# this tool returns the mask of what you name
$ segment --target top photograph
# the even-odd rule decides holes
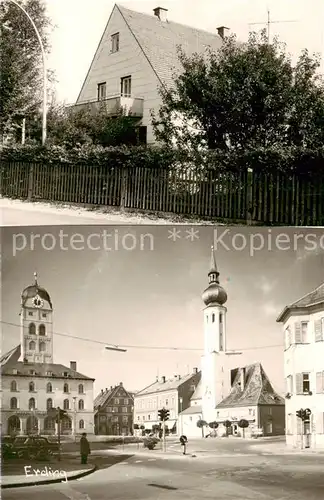
[[[3,0],[0,4],[0,220],[2,226],[122,224],[188,224],[250,226],[324,226],[324,42],[323,29],[324,9],[323,0],[304,1],[253,0],[220,2],[184,0],[166,0],[159,6],[151,0],[137,0],[126,2],[74,0]]]

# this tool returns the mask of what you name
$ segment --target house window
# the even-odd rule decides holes
[[[36,333],[36,327],[34,323],[30,323],[32,324],[29,324],[29,329],[28,327],[29,333],[29,335],[35,335]]]
[[[30,312],[29,310],[28,315],[32,317],[33,316],[33,312]]]
[[[51,393],[52,391],[52,385],[51,383],[47,383],[46,390],[47,393]]]
[[[79,429],[84,429],[84,420],[81,419],[79,422]]]
[[[302,387],[303,393],[306,393],[310,391],[310,386],[309,373],[304,373],[302,375],[302,379],[303,385]]]
[[[119,33],[116,33],[111,36],[111,52],[114,53],[119,51]]]
[[[322,319],[317,320],[314,322],[315,336],[315,342],[319,342],[324,340],[324,318],[320,318]]]
[[[217,417],[219,417],[220,412],[218,410],[217,413]]]
[[[18,408],[17,403],[17,398],[13,397],[12,399],[11,397],[10,404],[10,409],[16,409]]]
[[[80,410],[84,410],[84,402],[81,398],[78,403],[78,409]]]
[[[125,399],[124,402],[125,405],[128,405],[129,404],[129,400],[127,399]]]
[[[39,335],[41,336],[45,336],[46,332],[45,325],[41,324],[40,326],[39,324]]]
[[[219,342],[219,350],[222,351],[224,350],[223,341],[223,333],[220,329]]]
[[[138,421],[140,421],[140,416],[137,417]]]
[[[46,313],[42,313],[42,318],[45,319],[47,318],[47,314]]]
[[[142,145],[146,145],[147,143],[147,126],[139,126],[138,129],[138,143]],[[206,319],[208,323],[208,315],[206,318]]]
[[[29,392],[34,392],[35,390],[35,386],[34,382],[30,382],[29,385]]]
[[[69,400],[67,399],[65,399],[63,403],[63,406],[64,410],[69,410]]]
[[[53,407],[53,402],[51,398],[49,398],[48,400],[47,398],[46,406],[47,410],[52,409]]]
[[[78,388],[78,392],[79,394],[83,394],[84,393],[84,389],[83,384],[79,384]]]
[[[323,393],[324,393],[324,371],[320,372],[317,372],[316,375],[316,393],[320,394]]]
[[[125,423],[128,423],[128,416],[123,416],[122,420],[124,424]]]
[[[128,411],[127,407],[122,407],[122,411],[123,413],[127,413],[127,409]]]
[[[165,405],[168,406],[168,399],[165,400]]]
[[[11,392],[17,392],[17,383],[16,381],[12,381],[11,384],[11,389],[10,387]]]
[[[111,410],[115,413],[118,413],[118,407],[113,407],[113,410]]]
[[[114,401],[115,404],[119,404],[119,399],[117,398],[115,398]]]
[[[35,342],[33,341],[32,340],[29,344],[29,350],[34,351],[36,346]]]
[[[215,321],[215,315],[213,312],[212,317],[212,323],[216,322]]]
[[[127,97],[131,97],[131,76],[129,76],[121,78],[121,96]]]
[[[68,393],[69,391],[69,387],[67,383],[64,383],[63,391],[64,393]]]
[[[253,410],[251,409],[249,409],[249,415],[253,415]]]
[[[308,335],[308,322],[302,322],[301,325],[301,331],[302,339],[302,343],[307,343],[309,342]]]
[[[105,100],[106,98],[106,82],[103,82],[98,84],[98,101]]]
[[[44,342],[40,342],[39,347],[40,352],[45,352],[46,350],[46,344]]]
[[[30,398],[29,401],[29,410],[33,410],[36,409],[35,399],[34,398]]]

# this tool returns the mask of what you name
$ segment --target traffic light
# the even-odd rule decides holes
[[[165,412],[164,421],[167,421],[168,420],[170,415],[170,411],[166,409]]]
[[[303,419],[303,415],[304,411],[305,410],[301,409],[297,411],[296,412],[296,416],[301,419]]]
[[[64,409],[57,408],[56,423],[58,423],[58,420],[59,418],[61,422],[62,420],[66,415],[67,417],[67,411],[63,410]]]
[[[158,411],[159,420],[165,422],[163,421],[167,421],[169,419],[170,411],[164,408],[163,408],[159,410]]]
[[[311,414],[311,410],[308,408],[304,410],[304,418],[302,419],[306,420],[309,420]]]

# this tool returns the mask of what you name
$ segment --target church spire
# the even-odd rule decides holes
[[[214,247],[212,245],[211,249],[211,253],[210,268],[208,275],[209,284],[205,291],[203,292],[202,297],[204,302],[206,306],[213,304],[223,305],[227,300],[227,294],[223,288],[220,284],[219,279],[219,273],[217,269]]]
[[[38,276],[36,270],[34,273],[35,286],[37,287],[38,285]]]
[[[219,273],[217,267],[214,249],[214,246],[211,246],[211,250],[210,269],[208,275],[209,280],[209,284],[210,284],[214,283],[219,284]]]

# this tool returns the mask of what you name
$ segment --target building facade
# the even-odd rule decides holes
[[[158,411],[163,408],[170,410],[169,419],[166,424],[167,428],[174,433],[179,433],[180,429],[178,423],[178,415],[189,406],[191,397],[194,393],[201,379],[201,372],[194,368],[193,373],[185,375],[175,375],[173,378],[167,379],[163,376],[154,383],[135,394],[134,401],[134,424],[140,427],[144,426],[145,430],[152,430],[154,425],[159,425]]]
[[[204,52],[207,46],[217,49],[222,45],[222,37],[216,33],[210,33],[167,20],[167,9],[160,7],[155,8],[153,16],[129,10],[119,5],[115,5],[110,16],[75,105],[75,109],[90,105],[96,107],[103,104],[111,116],[116,116],[120,108],[133,117],[139,128],[139,136],[140,142],[155,143],[151,120],[151,110],[157,111],[162,103],[158,88],[164,85],[171,85],[174,79],[173,73],[181,70],[181,65],[178,59],[177,46],[181,46],[188,55],[194,52]]]
[[[237,423],[241,420],[247,420],[249,426],[243,434],[247,435],[262,427],[263,435],[277,435],[284,434],[284,414],[285,400],[275,392],[260,363],[256,363],[247,367],[231,369],[230,364],[231,357],[242,353],[227,350],[227,336],[226,321],[227,309],[224,305],[227,301],[227,293],[220,284],[214,251],[212,247],[210,267],[208,275],[208,286],[201,296],[205,305],[203,321],[204,329],[204,354],[201,361],[202,373],[201,381],[191,399],[189,407],[180,414],[180,425],[187,436],[202,436],[202,430],[196,425],[200,419],[207,424],[217,422],[217,435],[227,434],[237,435],[240,431]],[[209,427],[205,432],[211,432]],[[226,421],[228,426],[224,426]]]
[[[93,379],[78,372],[76,361],[70,361],[70,368],[53,362],[53,309],[51,299],[47,291],[39,286],[36,275],[34,284],[24,289],[22,293],[20,314],[21,322],[21,344],[1,358],[2,380],[2,434],[56,434],[58,430],[53,414],[53,409],[59,407],[66,410],[67,414],[61,423],[61,430],[63,434],[94,433],[93,400]]]
[[[285,340],[284,365],[286,384],[286,441],[288,446],[300,448],[306,447],[324,449],[324,284],[284,309],[277,319],[283,326]],[[308,409],[312,412],[306,420],[300,419],[295,413],[301,409]]]
[[[134,395],[126,390],[121,382],[120,384],[114,387],[107,388],[99,393],[95,399],[94,403],[95,421],[95,433],[99,435],[131,435],[133,430],[134,402]]]

